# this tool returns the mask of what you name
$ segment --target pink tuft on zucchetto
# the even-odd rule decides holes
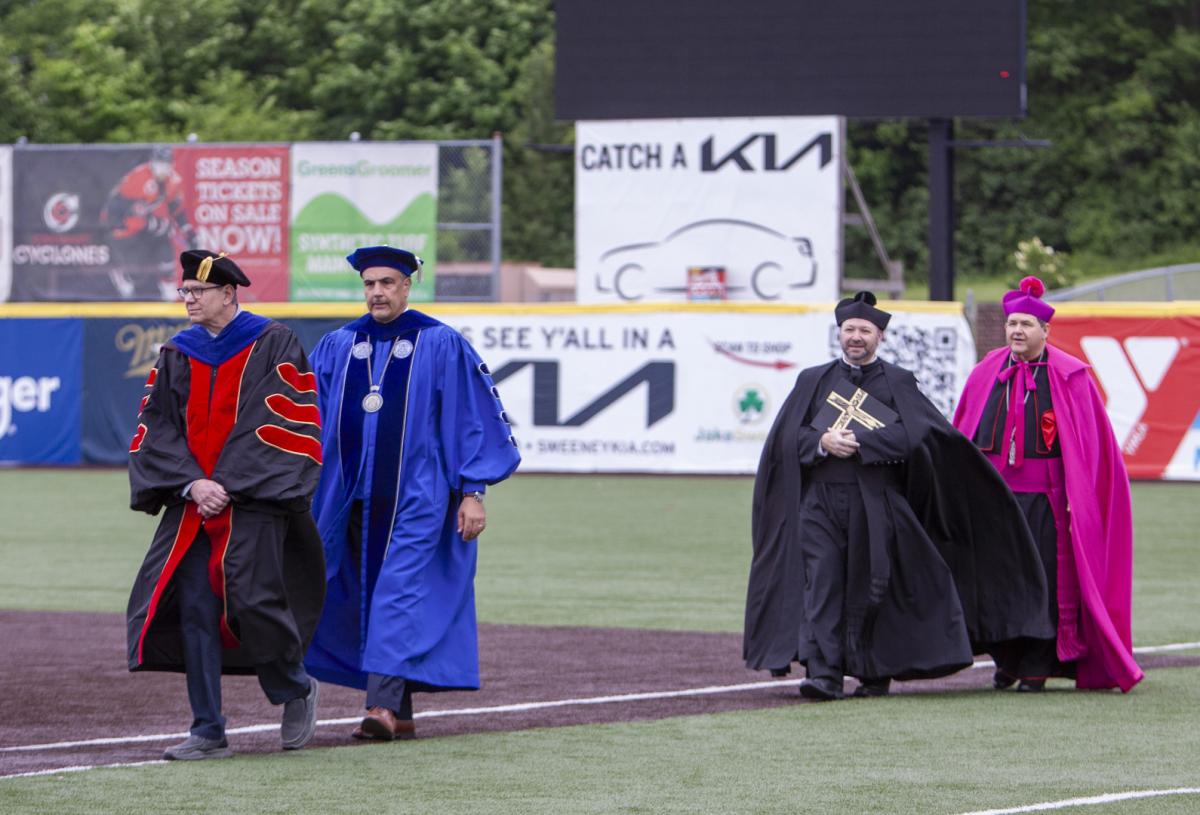
[[[1007,292],[1003,297],[1003,308],[1006,317],[1014,313],[1023,313],[1030,314],[1044,322],[1049,322],[1055,312],[1054,308],[1041,299],[1045,291],[1045,286],[1041,280],[1033,276],[1028,276],[1020,281],[1018,290]]]

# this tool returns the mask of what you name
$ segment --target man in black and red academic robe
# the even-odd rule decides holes
[[[845,674],[861,680],[855,696],[887,695],[891,681],[942,676],[966,667],[989,644],[1048,632],[1045,581],[1032,539],[1012,494],[985,459],[919,391],[913,374],[875,356],[890,318],[868,291],[839,302],[836,311],[842,358],[803,371],[777,417],[762,454],[753,496],[753,555],[746,606],[744,654],[748,667],[785,674],[794,660],[807,666],[800,694],[814,700],[841,699]]]
[[[188,740],[165,750],[166,759],[204,759],[230,756],[221,709],[221,673],[255,673],[270,702],[284,707],[281,735],[283,749],[302,748],[313,736],[319,685],[306,672],[301,661],[320,615],[325,585],[322,547],[309,511],[321,460],[315,378],[296,336],[283,325],[239,308],[236,287],[251,284],[233,260],[196,249],[182,253],[183,283],[179,290],[193,325],[166,342],[148,379],[130,452],[131,508],[153,514],[166,509],[132,590],[127,613],[130,670],[184,671],[194,719]]]

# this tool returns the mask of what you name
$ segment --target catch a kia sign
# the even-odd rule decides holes
[[[811,302],[837,300],[841,265],[841,182],[842,120],[836,117],[777,117],[761,118],[595,121],[576,124],[576,234],[577,300],[584,303],[707,301]]]

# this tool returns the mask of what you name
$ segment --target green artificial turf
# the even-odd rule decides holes
[[[487,502],[489,527],[482,540],[477,582],[479,617],[485,622],[724,631],[740,631],[749,558],[749,513],[752,479],[743,477],[609,477],[521,475],[493,488]],[[123,612],[133,577],[151,537],[157,519],[128,510],[126,475],[118,470],[25,470],[0,470],[0,608]],[[1200,640],[1200,552],[1193,530],[1200,528],[1200,483],[1134,483],[1135,534],[1134,640],[1141,645]]]
[[[0,780],[0,813],[181,812],[330,813],[396,812],[433,813],[962,813],[1122,791],[1200,787],[1200,676],[1195,668],[1156,669],[1131,694],[1075,692],[1060,682],[1040,697],[982,690],[908,695],[643,722],[460,736],[357,748],[318,749],[190,765],[158,765]],[[481,619],[491,622],[737,631],[748,570],[750,478],[517,476],[492,491],[477,583]],[[119,611],[156,520],[127,511],[125,474],[110,470],[0,470],[0,608]],[[1200,484],[1136,484],[1135,644],[1200,641],[1200,551],[1192,531],[1200,525]],[[1200,811],[1200,796],[1189,794],[1068,810],[1092,815],[1178,815]]]
[[[1200,787],[1195,757],[1200,754],[1200,686],[1195,669],[1158,669],[1133,694],[1075,692],[1062,685],[1039,696],[978,690],[859,700],[643,722],[472,735],[401,743],[238,757],[228,761],[109,769],[39,778],[0,779],[0,810],[9,813],[179,812],[330,813],[639,813],[959,813],[1125,791]],[[1200,796],[1192,795],[1069,811],[1087,813],[1193,813],[1200,809]]]

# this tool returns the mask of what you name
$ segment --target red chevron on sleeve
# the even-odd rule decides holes
[[[258,438],[267,445],[291,454],[305,456],[318,464],[322,463],[322,454],[320,442],[311,436],[291,431],[275,425],[266,424],[261,426],[255,431]]]
[[[143,411],[150,398],[149,393],[141,399],[139,407],[139,415]]]
[[[139,424],[136,432],[131,442],[129,451],[131,454],[139,451],[147,433],[147,426],[144,424]]]
[[[272,412],[288,421],[320,427],[320,416],[318,407],[314,405],[302,405],[281,394],[270,394],[265,400],[267,406]]]
[[[146,388],[154,385],[156,381],[157,377],[157,368],[151,368],[149,372],[148,378],[146,384]]]
[[[293,363],[288,362],[277,365],[276,370],[281,379],[296,391],[300,393],[316,393],[316,378],[313,372],[301,373]]]

